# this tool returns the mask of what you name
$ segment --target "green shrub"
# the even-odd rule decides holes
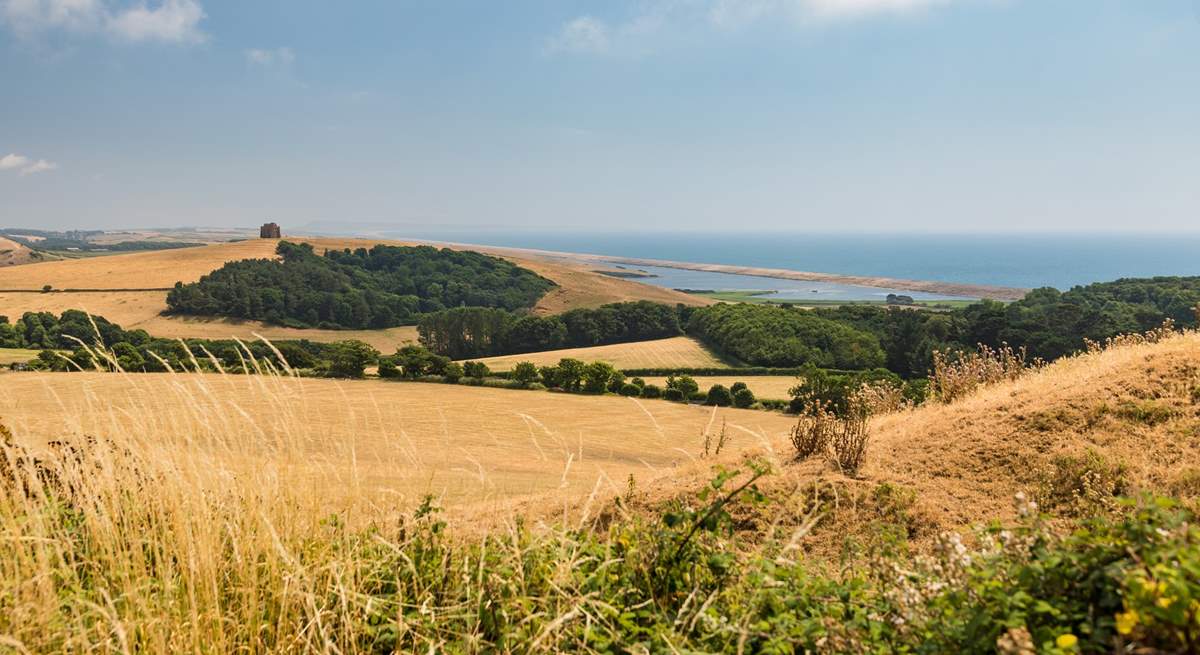
[[[690,375],[682,375],[678,376],[672,375],[666,379],[666,387],[669,389],[675,389],[681,392],[685,396],[690,396],[699,390],[699,385]]]
[[[733,406],[740,408],[750,408],[755,404],[756,400],[755,396],[751,390],[745,387],[742,387],[733,393]]]
[[[453,383],[457,383],[465,374],[463,366],[457,362],[450,362],[445,366],[443,374],[446,382]]]
[[[732,384],[729,389],[731,394],[736,395],[740,390],[747,389],[748,385],[743,381],[739,381]]]
[[[642,388],[641,395],[643,398],[654,399],[659,398],[663,396],[663,390],[658,385],[648,384]]]
[[[531,362],[525,361],[517,363],[514,367],[511,376],[513,380],[523,385],[529,385],[539,380],[539,374],[537,366]]]
[[[486,363],[475,361],[468,361],[463,363],[463,370],[466,377],[478,379],[482,379],[486,377],[490,374],[490,370]]]
[[[675,388],[668,388],[663,391],[662,397],[665,399],[670,401],[681,402],[685,400],[683,392]]]
[[[620,395],[628,397],[636,397],[640,396],[642,392],[642,388],[632,383],[626,383],[620,388],[619,393]]]
[[[712,406],[717,406],[726,407],[731,405],[733,401],[732,396],[728,388],[723,385],[715,384],[709,390],[705,396],[705,404]]]
[[[1126,401],[1120,404],[1115,411],[1116,415],[1125,420],[1150,426],[1155,426],[1166,422],[1177,416],[1177,412],[1173,408],[1151,401]]]

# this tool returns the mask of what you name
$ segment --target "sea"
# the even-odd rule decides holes
[[[829,273],[982,284],[1023,288],[1053,287],[1064,291],[1078,285],[1129,277],[1200,275],[1200,234],[809,234],[797,232],[739,232],[717,233],[646,232],[579,232],[544,230],[407,230],[381,235],[628,257],[786,269]],[[877,299],[893,290],[657,268],[635,267],[658,276],[639,281],[675,288],[726,290],[770,290],[785,294],[781,298],[809,295],[826,299]],[[949,297],[900,291],[922,300]]]

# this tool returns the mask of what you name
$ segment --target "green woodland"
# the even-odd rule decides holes
[[[474,252],[435,248],[428,246],[403,247],[380,245],[367,249],[330,250],[319,256],[310,244],[284,242],[276,250],[281,259],[260,259],[231,262],[191,284],[177,283],[166,298],[169,312],[179,314],[218,316],[257,320],[297,328],[357,329],[384,328],[414,324],[421,315],[455,307],[488,307],[512,311],[531,308],[555,283],[508,261]]]

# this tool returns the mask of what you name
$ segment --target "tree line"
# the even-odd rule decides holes
[[[986,300],[952,311],[927,311],[910,308],[861,305],[808,309],[787,305],[719,305],[692,310],[687,330],[709,346],[753,366],[791,367],[811,364],[824,368],[865,369],[881,366],[908,379],[928,375],[934,352],[974,351],[977,346],[1026,348],[1029,357],[1049,361],[1085,349],[1085,340],[1100,341],[1121,334],[1141,332],[1157,327],[1168,319],[1183,327],[1196,326],[1200,295],[1200,277],[1159,277],[1090,284],[1062,292],[1052,288],[1036,289],[1012,304]]]
[[[564,348],[587,347],[671,337],[683,334],[680,322],[680,312],[676,307],[645,301],[609,304],[593,309],[575,309],[556,316],[519,315],[499,309],[477,308],[458,308],[424,315],[418,323],[418,331],[421,343],[436,353],[456,359],[544,351]]]
[[[240,343],[234,340],[208,339],[166,339],[153,337],[142,329],[126,330],[100,316],[93,316],[78,310],[68,310],[59,315],[47,312],[28,312],[11,323],[8,316],[0,316],[0,348],[17,348],[41,351],[37,358],[26,366],[38,370],[69,371],[119,368],[129,372],[157,372],[189,370],[222,371],[233,373],[250,373],[267,364],[281,369],[284,362],[289,367],[337,377],[362,377],[364,367],[375,363],[380,353],[360,342],[319,343],[306,340],[277,341],[269,344],[259,341]]]
[[[477,253],[424,246],[406,247],[377,245],[370,249],[329,250],[318,256],[310,244],[283,242],[277,246],[278,259],[259,259],[230,262],[192,284],[177,283],[168,295],[167,304],[170,313],[253,319],[295,328],[362,329],[413,325],[422,315],[456,307],[488,307],[512,311],[530,308],[555,285],[551,281],[506,260]]]

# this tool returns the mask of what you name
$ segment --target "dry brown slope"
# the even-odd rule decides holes
[[[1200,335],[1192,333],[1154,344],[1128,346],[1065,360],[1013,382],[991,387],[961,401],[888,416],[877,421],[865,474],[868,480],[894,482],[916,490],[921,507],[945,526],[970,526],[994,517],[1011,516],[1013,495],[1019,491],[1033,492],[1048,476],[1055,456],[1081,456],[1092,450],[1113,464],[1125,465],[1131,489],[1175,491],[1186,476],[1200,472]]]
[[[0,267],[9,267],[27,264],[37,260],[35,253],[29,248],[10,239],[0,236]]]
[[[251,337],[252,331],[272,338],[307,338],[323,341],[351,338],[360,339],[386,350],[416,338],[412,328],[399,328],[389,331],[355,331],[291,330],[270,327],[254,322],[209,321],[160,316],[165,307],[165,291],[129,291],[133,289],[166,289],[178,281],[191,282],[233,260],[273,257],[277,241],[257,239],[192,248],[134,253],[94,258],[28,264],[0,270],[0,290],[39,290],[48,283],[56,289],[96,289],[100,292],[39,294],[0,292],[0,313],[19,315],[26,311],[61,311],[68,308],[79,308],[103,316],[128,328],[142,328],[159,337]],[[670,290],[597,274],[582,266],[508,257],[518,264],[529,268],[560,285],[538,303],[537,312],[554,313],[577,307],[591,307],[611,302],[645,300],[669,303],[700,303],[704,300]],[[294,238],[314,244],[317,249],[370,247],[378,242],[404,246],[407,242],[333,238]]]

